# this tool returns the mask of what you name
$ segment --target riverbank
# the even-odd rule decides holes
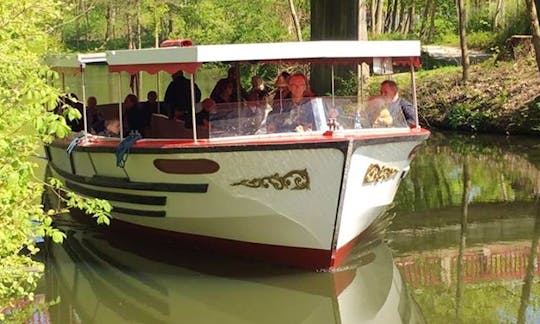
[[[534,59],[532,56],[513,61],[496,61],[492,59],[470,67],[470,82],[466,85],[461,84],[461,67],[446,67],[433,70],[419,71],[417,75],[417,88],[420,122],[428,127],[443,129],[491,133],[540,135],[540,79]],[[409,82],[397,80],[401,85]]]

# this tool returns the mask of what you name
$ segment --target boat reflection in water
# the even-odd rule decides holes
[[[391,251],[378,235],[368,235],[358,243],[345,265],[331,272],[311,272],[213,255],[209,256],[151,244],[133,238],[133,242],[113,238],[100,231],[81,229],[68,231],[68,239],[61,245],[52,244],[49,248],[47,277],[48,293],[51,299],[60,296],[62,301],[50,309],[52,323],[294,323],[420,323],[424,321],[419,309],[409,293],[393,261]]]

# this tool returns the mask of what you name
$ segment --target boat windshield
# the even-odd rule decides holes
[[[207,126],[209,138],[214,138],[283,133],[310,133],[324,132],[330,130],[356,130],[360,129],[409,127],[400,108],[378,97],[364,102],[359,103],[357,97],[315,97],[313,98],[305,98],[299,102],[293,102],[292,100],[256,101],[237,103],[227,103],[215,105],[197,116],[204,116],[208,119],[204,122],[199,117],[199,124]]]

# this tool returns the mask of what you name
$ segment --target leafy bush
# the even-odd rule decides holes
[[[460,129],[476,131],[483,130],[484,127],[486,127],[487,122],[490,118],[491,112],[477,107],[475,103],[457,103],[453,108],[449,110],[447,117],[449,126],[453,129]]]
[[[495,37],[496,36],[493,32],[485,31],[480,31],[478,32],[472,32],[467,35],[467,44],[469,48],[484,50],[489,50],[495,46],[496,46]]]
[[[492,16],[489,11],[489,6],[484,6],[479,9],[470,11],[470,13],[468,17],[467,26],[468,31],[473,33],[476,32],[488,32],[493,30],[493,20]]]

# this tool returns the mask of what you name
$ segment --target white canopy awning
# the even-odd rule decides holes
[[[244,44],[204,45],[185,47],[173,47],[132,50],[115,50],[106,52],[108,66],[111,72],[126,71],[132,73],[143,71],[154,73],[162,70],[173,73],[181,69],[193,74],[203,63],[216,62],[251,62],[255,63],[274,62],[326,62],[339,64],[344,63],[370,62],[374,57],[391,57],[394,64],[419,65],[420,41],[310,41],[303,42],[262,43]]]
[[[45,63],[52,69],[59,72],[68,73],[77,73],[85,68],[86,64],[95,63],[106,63],[106,55],[104,51],[99,53],[73,54],[66,54],[50,55],[45,58]]]

